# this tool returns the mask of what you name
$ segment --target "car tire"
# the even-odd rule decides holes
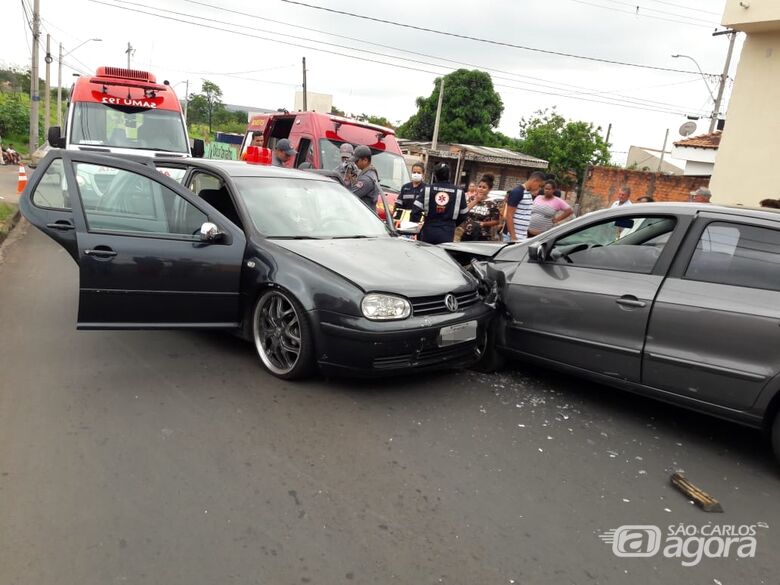
[[[780,409],[775,414],[773,423],[771,429],[771,441],[773,452],[778,463],[780,463]]]
[[[313,337],[310,324],[306,314],[299,302],[290,294],[278,289],[268,289],[261,294],[256,303],[252,315],[252,341],[262,364],[270,373],[279,378],[287,380],[301,379],[311,375],[314,369],[314,354]]]
[[[496,340],[498,324],[496,320],[492,320],[486,327],[480,340],[477,345],[477,351],[480,356],[478,361],[472,367],[474,370],[485,373],[491,373],[502,369],[505,364],[505,358],[498,350],[496,346]]]

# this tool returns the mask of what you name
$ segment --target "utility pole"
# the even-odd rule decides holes
[[[50,34],[47,33],[46,53],[45,60],[46,65],[45,80],[45,93],[44,100],[45,104],[44,111],[44,135],[48,137],[48,131],[50,124],[50,97],[51,93],[50,80],[50,66],[53,61],[50,50]]]
[[[444,91],[444,77],[440,77],[440,83],[437,110],[435,120],[434,130],[433,134],[431,150],[437,150],[438,144],[438,138],[442,108]]]
[[[729,34],[730,38],[729,47],[725,64],[720,80],[717,96],[709,129],[710,133],[714,132],[715,128],[720,116],[720,111],[730,68],[736,37],[736,31],[731,30],[713,34],[716,36],[723,34]]]
[[[62,69],[63,49],[61,41],[59,44],[58,75],[57,102],[57,123],[58,127],[62,128]]]
[[[187,78],[185,88],[186,86],[185,95],[184,114],[185,124],[187,123],[188,119],[188,111],[189,89],[189,81]]]
[[[127,69],[131,69],[131,56],[135,51],[130,42],[128,42],[128,46],[126,51],[125,51],[127,55]]]
[[[302,93],[302,101],[303,111],[307,111],[307,90],[306,67],[306,59],[304,56],[302,59],[303,78]]]
[[[659,161],[657,172],[661,172],[662,167],[665,155],[665,150],[667,145],[669,134],[669,129],[667,129],[666,132],[663,145],[660,156]]]
[[[605,141],[608,146],[611,134],[612,127],[612,123],[610,122],[608,126],[608,129],[606,135]]]
[[[38,68],[40,33],[40,0],[34,0],[33,16],[32,45],[31,86],[30,94],[31,98],[29,140],[29,152],[31,153],[38,148],[39,112],[39,72]]]

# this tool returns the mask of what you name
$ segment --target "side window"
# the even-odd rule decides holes
[[[88,227],[91,232],[109,231],[114,232],[129,232],[147,235],[165,235],[191,238],[196,230],[207,220],[207,216],[173,191],[153,180],[142,175],[120,169],[109,169],[86,163],[75,163],[75,170]],[[95,188],[95,179],[98,174],[111,170],[113,179],[101,190]]]
[[[309,165],[313,165],[312,141],[308,138],[301,138],[297,148],[298,152],[296,157],[295,168],[300,168],[304,163],[308,163]]]
[[[720,222],[714,222],[707,225],[701,236],[685,274],[686,279],[729,285],[780,291],[780,230],[761,227]]]
[[[598,223],[569,234],[555,241],[550,251],[549,260],[555,262],[573,266],[641,273],[651,273],[676,225],[676,219],[672,217],[631,216]]]
[[[181,184],[187,172],[185,168],[175,167],[157,166],[157,170],[162,174],[168,177]]]
[[[66,210],[70,210],[71,208],[62,159],[56,159],[51,162],[32,195],[32,202],[35,206],[43,208]]]
[[[190,190],[194,193],[199,195],[202,190],[219,190],[222,186],[222,181],[218,178],[212,175],[203,173],[197,173],[191,178],[189,186]]]

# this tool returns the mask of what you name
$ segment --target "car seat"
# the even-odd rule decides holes
[[[242,228],[242,223],[230,196],[225,187],[218,189],[203,189],[197,194],[200,198],[213,207],[237,226]]]

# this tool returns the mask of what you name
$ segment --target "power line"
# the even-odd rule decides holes
[[[324,45],[337,47],[343,50],[347,49],[372,55],[391,58],[406,61],[420,65],[433,66],[443,68],[446,67],[429,61],[422,61],[374,51],[347,46],[340,44],[329,43],[325,41],[318,41],[308,38],[300,37],[274,31],[270,31],[224,21],[216,20],[214,18],[180,13],[175,11],[154,7],[125,0],[124,4],[150,9],[160,12],[168,13],[207,21],[210,23],[216,23],[279,36],[284,36],[286,42],[292,39],[304,40],[310,42],[316,42]],[[654,108],[675,108],[679,110],[691,110],[683,106],[639,98],[615,93],[605,97],[613,102],[625,102],[643,106],[648,105]],[[557,86],[569,84],[550,85],[536,81],[525,81],[521,82],[550,90],[571,92],[571,90]],[[471,67],[482,68],[479,65],[467,64],[422,53],[416,53],[412,51],[403,51],[426,57],[429,59],[438,59],[461,65],[466,65]],[[248,13],[231,10],[227,10],[229,12],[262,20],[266,20],[265,18],[256,16]],[[198,2],[194,0],[183,0],[191,3],[216,9],[220,7],[202,2]],[[323,33],[368,44],[377,44],[331,33]],[[518,83],[518,80],[494,75],[494,80],[507,81],[513,83]],[[583,88],[576,86],[569,86],[586,91],[585,95],[590,95],[599,92],[590,88]],[[526,76],[509,72],[501,72],[518,77],[525,78]],[[442,73],[416,69],[415,70],[441,75]],[[317,32],[323,32],[316,29],[305,29]],[[502,71],[493,69],[485,68],[490,71]],[[267,39],[276,42],[280,42],[274,39]],[[545,95],[556,95],[546,92]],[[161,15],[153,14],[155,16],[164,17]],[[392,66],[399,66],[396,64],[389,64]],[[351,59],[356,57],[349,56]],[[286,25],[291,26],[299,27],[293,25]],[[340,55],[344,55],[343,51]]]
[[[630,3],[619,0],[600,0],[620,6],[630,8],[631,10],[620,9],[584,1],[580,0],[571,0],[581,4],[585,4],[596,7],[641,17],[696,26],[707,28],[716,28],[718,24],[702,19],[662,10],[642,7],[638,3]],[[683,21],[660,17],[652,14],[646,14],[642,11],[649,11],[665,15],[686,19]]]
[[[391,50],[455,64],[530,80],[523,82],[529,84],[548,89],[571,92],[571,88],[588,92],[581,95],[591,95],[597,93],[603,93],[590,88],[552,81],[538,77],[533,77],[475,64],[390,46],[349,36],[333,33],[299,25],[294,25],[281,21],[241,11],[228,9],[195,0],[181,0],[189,3],[242,16],[274,23],[299,29],[380,47]],[[211,18],[201,17],[153,7],[136,4],[135,5],[184,16],[188,16],[261,32],[268,32],[272,34],[281,35],[281,33],[220,21],[215,21]],[[681,106],[612,92],[610,99],[620,98],[636,103],[645,103],[656,106],[668,106],[681,109]],[[318,41],[326,44],[382,56],[388,56],[387,54],[368,51],[362,49]],[[439,66],[428,61],[418,61],[392,55],[393,58],[407,60],[414,63]],[[508,81],[516,83],[517,80],[494,76],[495,79]],[[301,40],[314,41],[307,38]],[[300,39],[302,37],[291,37]]]
[[[722,13],[715,12],[693,7],[689,7],[679,3],[680,2],[671,2],[663,0],[645,0],[659,4],[666,5],[674,7],[685,10],[693,11],[717,16],[721,16]]]
[[[88,0],[90,2],[136,13],[144,14],[158,18],[179,22],[212,30],[216,30],[242,36],[283,44],[357,60],[367,63],[375,63],[411,71],[416,71],[441,76],[442,72],[412,66],[347,54],[343,51],[338,52],[291,42],[288,35],[285,40],[279,40],[239,31],[178,18],[108,3],[101,0]],[[684,115],[681,108],[677,110],[665,109],[633,103],[621,103],[614,101],[593,100],[571,96],[562,96],[558,93],[547,92],[528,88],[519,88],[514,86],[494,84],[497,86],[522,91],[565,98],[630,108],[661,113]],[[399,57],[383,55],[395,59],[404,59]],[[428,64],[444,69],[445,67],[433,64]],[[279,35],[283,33],[271,33]],[[208,19],[213,23],[213,19]]]
[[[484,43],[564,57],[631,67],[669,72],[691,74],[696,73],[692,71],[640,64],[574,54],[520,45],[499,41],[443,31],[367,16],[305,3],[295,0],[280,0],[286,3],[323,11],[381,23],[399,27]]]

